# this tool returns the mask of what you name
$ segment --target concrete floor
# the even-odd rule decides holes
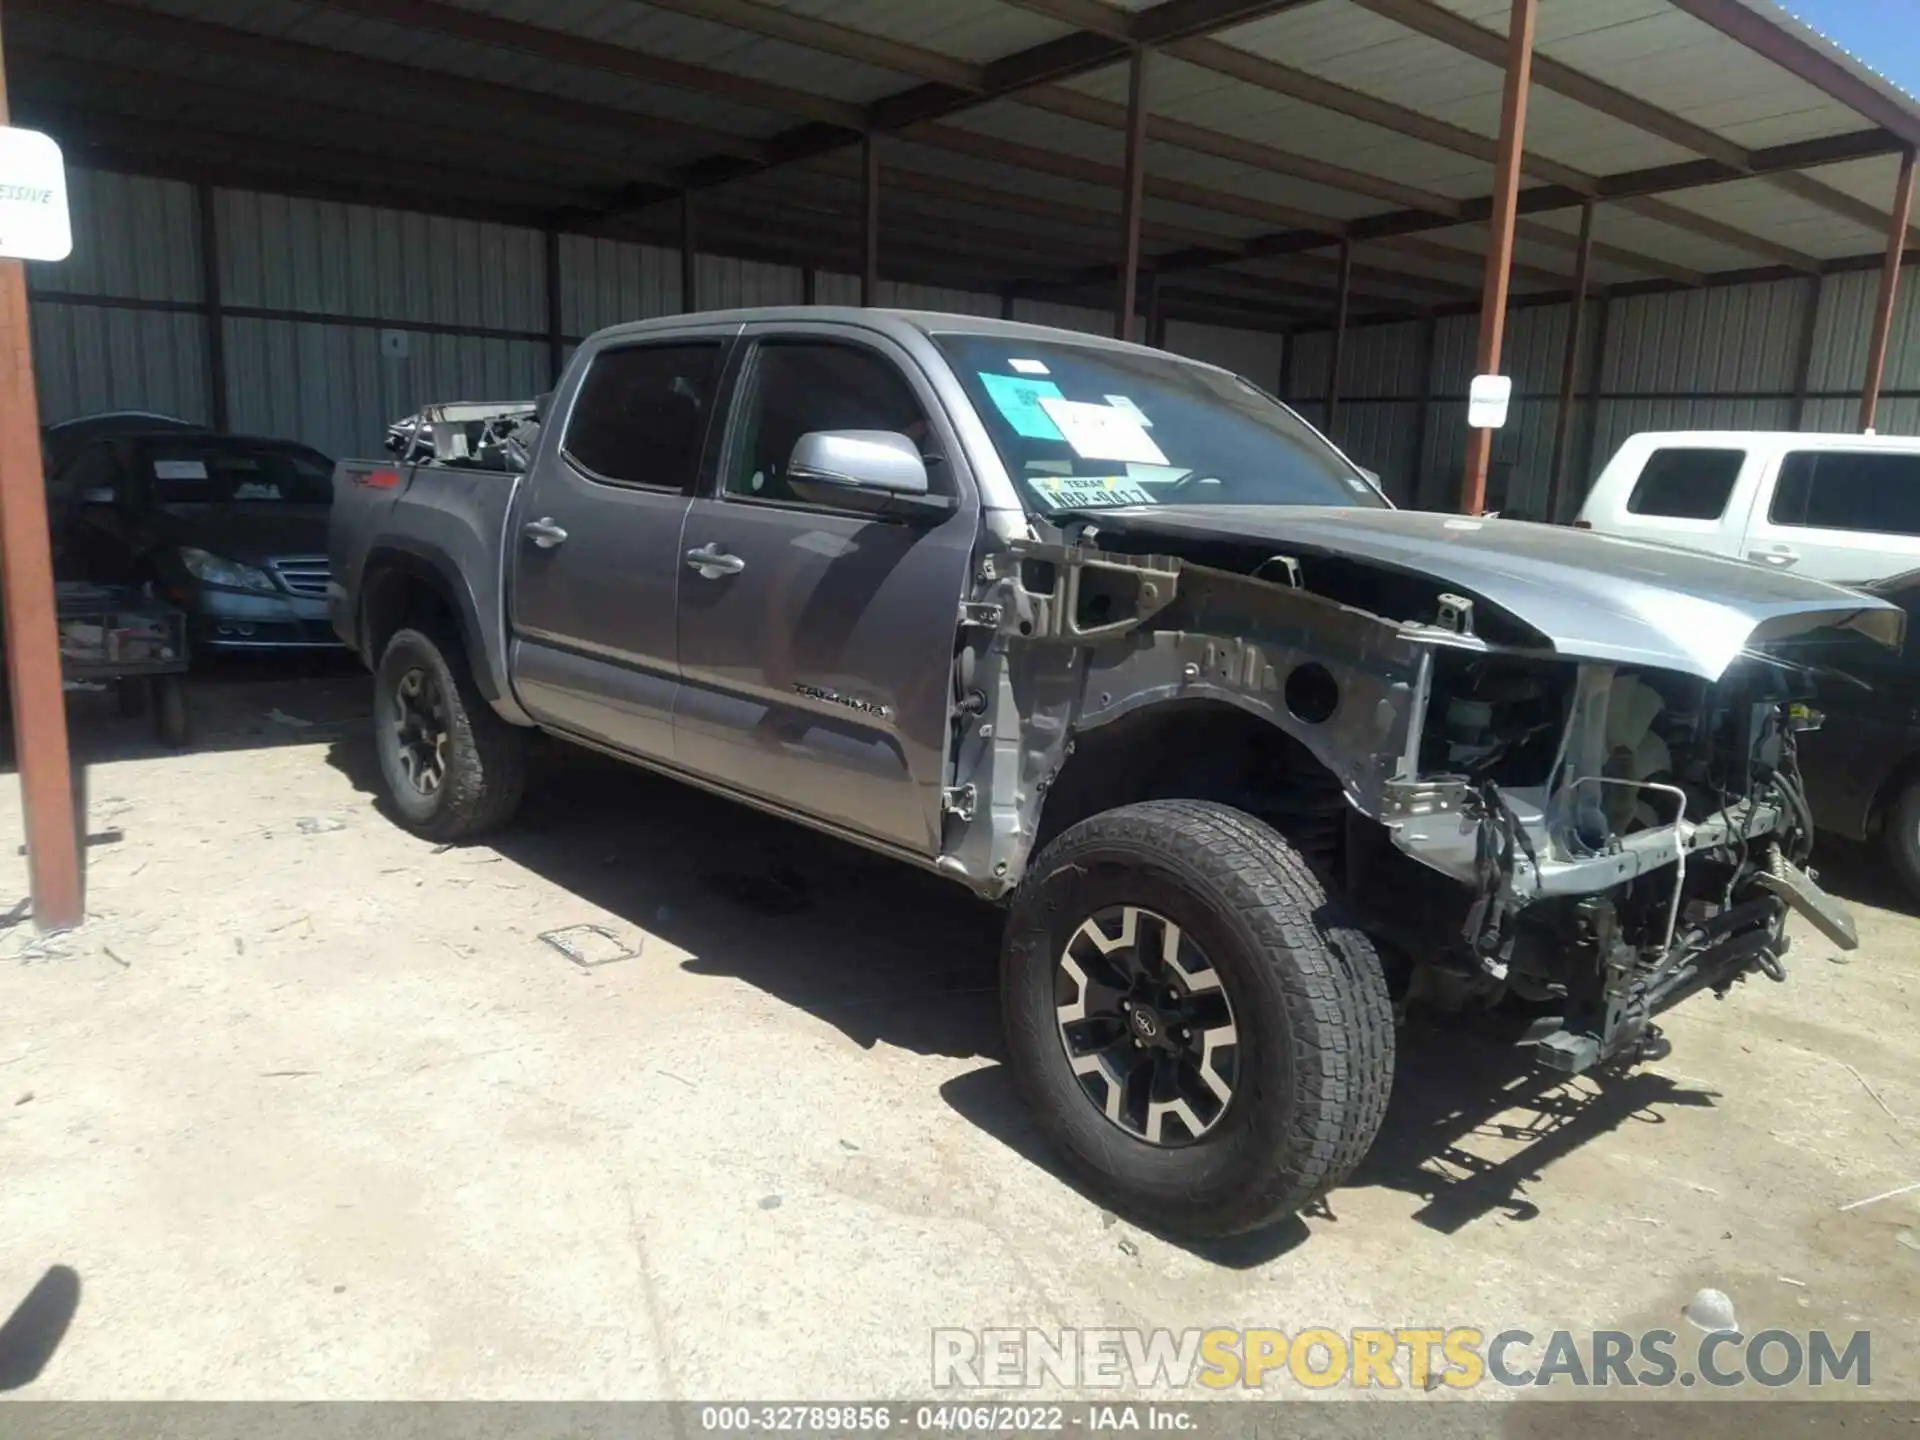
[[[1228,1245],[1188,1247],[1117,1222],[1051,1169],[998,1062],[994,915],[939,883],[641,774],[579,756],[550,761],[523,821],[496,846],[434,853],[375,809],[363,680],[343,670],[276,682],[256,669],[198,687],[199,748],[165,755],[87,696],[75,725],[90,764],[90,925],[49,943],[16,922],[0,941],[0,1316],[35,1289],[41,1354],[0,1355],[0,1386],[56,1398],[913,1397],[930,1391],[930,1330],[945,1326],[1411,1326],[1681,1328],[1679,1308],[1702,1285],[1729,1293],[1744,1329],[1872,1329],[1876,1395],[1920,1397],[1920,1192],[1843,1212],[1842,1205],[1920,1179],[1920,920],[1862,904],[1863,949],[1846,960],[1802,934],[1786,987],[1756,979],[1724,1003],[1698,998],[1670,1017],[1673,1057],[1622,1079],[1554,1084],[1485,1039],[1421,1028],[1407,1034],[1395,1103],[1376,1151],[1324,1214]],[[540,940],[540,933],[591,922],[638,953],[585,969]],[[0,847],[0,907],[27,891],[16,839]],[[1831,881],[1876,899],[1872,866],[1847,857]],[[20,836],[17,790],[0,784],[0,836]]]

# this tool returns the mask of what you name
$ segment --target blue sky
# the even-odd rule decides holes
[[[1841,45],[1909,93],[1920,94],[1920,0],[1780,0],[1788,10]]]

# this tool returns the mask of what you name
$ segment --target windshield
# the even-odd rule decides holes
[[[993,335],[944,334],[933,337],[962,380],[1024,502],[1040,512],[1132,505],[1313,505],[1385,507],[1386,501],[1359,471],[1293,413],[1243,380],[1171,357]]]
[[[248,448],[181,441],[154,444],[148,448],[147,459],[154,496],[161,505],[175,504],[256,502],[314,505],[328,505],[332,499],[331,463],[317,452],[294,447]]]

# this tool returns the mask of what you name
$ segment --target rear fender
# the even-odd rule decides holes
[[[505,662],[505,650],[497,623],[491,630],[483,623],[481,610],[465,573],[447,552],[431,541],[403,534],[381,535],[370,548],[363,567],[360,588],[361,601],[355,625],[361,651],[371,666],[380,658],[370,652],[368,599],[384,577],[399,573],[428,588],[441,599],[455,619],[476,687],[503,718],[523,726],[533,723],[513,695]]]

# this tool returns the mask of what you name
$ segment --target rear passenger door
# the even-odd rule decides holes
[[[938,852],[958,613],[978,527],[978,503],[960,448],[930,385],[904,350],[872,332],[823,324],[752,328],[716,480],[693,501],[684,536],[679,613],[682,683],[675,707],[675,743],[680,765],[721,783],[921,856]],[[806,432],[827,430],[887,431],[910,436],[926,458],[930,491],[953,501],[945,515],[885,518],[841,511],[803,500],[786,484],[785,471],[795,443]]]
[[[1877,449],[1821,449],[1790,450],[1782,459],[1766,502],[1755,507],[1746,538],[1746,559],[1838,583],[1858,583],[1886,577],[1920,567],[1920,455]]]
[[[528,712],[543,723],[653,760],[672,761],[672,704],[678,681],[676,609],[681,531],[704,454],[730,346],[739,326],[677,331],[670,337],[605,341],[572,375],[573,393],[557,395],[553,413],[564,428],[558,445],[544,447],[511,515],[504,543],[511,566],[510,614],[515,690]]]
[[[1747,450],[1730,447],[1662,447],[1651,451],[1620,509],[1607,518],[1603,527],[1612,533],[1731,556],[1739,552],[1751,483],[1742,484],[1749,469]]]

